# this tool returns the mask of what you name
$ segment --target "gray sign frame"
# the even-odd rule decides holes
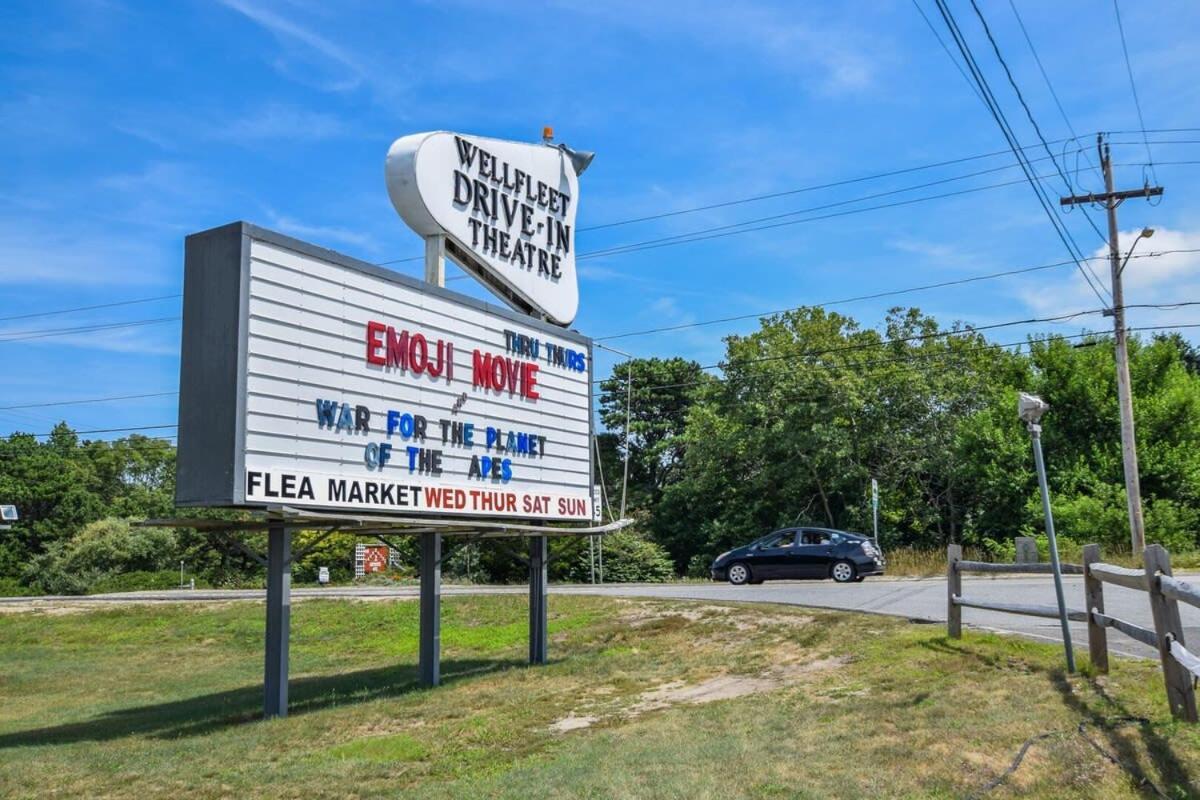
[[[286,249],[525,326],[586,348],[589,378],[594,381],[593,340],[581,333],[434,285],[241,220],[185,237],[184,288],[178,423],[176,505],[180,507],[222,507],[267,508],[267,503],[247,502],[245,487],[246,395],[251,241],[258,241]],[[594,438],[595,396],[589,383],[588,439]],[[413,512],[421,517],[454,518],[453,514]],[[595,485],[595,460],[589,457],[589,484]],[[325,510],[344,512],[345,508],[331,507]],[[476,514],[467,519],[487,519]]]

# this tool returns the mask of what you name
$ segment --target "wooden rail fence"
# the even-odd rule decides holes
[[[1083,548],[1083,565],[1061,564],[1063,574],[1083,575],[1086,610],[1067,609],[1068,619],[1087,623],[1089,656],[1095,669],[1106,673],[1109,667],[1107,633],[1111,628],[1158,651],[1170,707],[1174,717],[1192,722],[1198,722],[1194,684],[1200,677],[1200,657],[1187,649],[1178,604],[1182,602],[1200,608],[1200,589],[1173,577],[1168,552],[1159,545],[1151,545],[1144,550],[1144,568],[1140,570],[1102,563],[1099,545],[1091,544]],[[962,573],[1050,574],[1052,569],[1050,564],[996,564],[963,560],[961,546],[951,544],[947,550],[947,630],[950,637],[960,639],[963,607],[1056,619],[1060,616],[1057,605],[1012,604],[989,602],[963,595]],[[1106,614],[1104,604],[1104,583],[1147,593],[1154,624],[1152,630]]]

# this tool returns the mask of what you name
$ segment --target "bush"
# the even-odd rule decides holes
[[[10,597],[35,596],[39,593],[33,589],[22,584],[18,579],[11,577],[0,577],[0,597]]]
[[[665,548],[631,531],[619,531],[603,537],[604,582],[662,582],[674,578],[673,563]],[[575,582],[588,582],[592,576],[586,539],[581,539],[582,546],[557,574],[560,579]]]
[[[172,570],[162,571],[138,571],[107,575],[92,583],[88,588],[88,593],[95,594],[150,590],[163,590],[179,588],[179,572]]]
[[[99,583],[114,576],[133,572],[152,573],[171,570],[179,548],[175,532],[168,529],[132,527],[129,520],[110,518],[88,524],[75,536],[64,542],[55,543],[44,553],[32,559],[23,572],[22,581],[28,587],[49,594],[83,594]]]

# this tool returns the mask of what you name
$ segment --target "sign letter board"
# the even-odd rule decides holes
[[[186,246],[176,502],[182,506],[290,506],[311,509],[417,515],[583,521],[591,520],[591,340],[580,335],[243,222],[188,236]]]

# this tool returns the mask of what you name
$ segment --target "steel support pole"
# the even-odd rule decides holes
[[[419,675],[421,686],[436,687],[440,682],[440,644],[441,534],[425,534],[420,536],[420,620]]]
[[[1029,428],[1031,436],[1044,513],[1055,588],[1068,672],[1073,674],[1076,670],[1072,642],[1065,599],[1058,551],[1040,437],[1041,425],[1030,423]]]
[[[268,531],[267,588],[264,686],[264,714],[265,718],[286,717],[288,709],[288,690],[291,570],[291,531],[281,522],[271,521]]]
[[[445,244],[446,240],[444,235],[432,235],[425,238],[425,281],[440,288],[445,286]]]
[[[531,536],[529,543],[529,664],[545,664],[547,660],[548,636],[548,536]]]

